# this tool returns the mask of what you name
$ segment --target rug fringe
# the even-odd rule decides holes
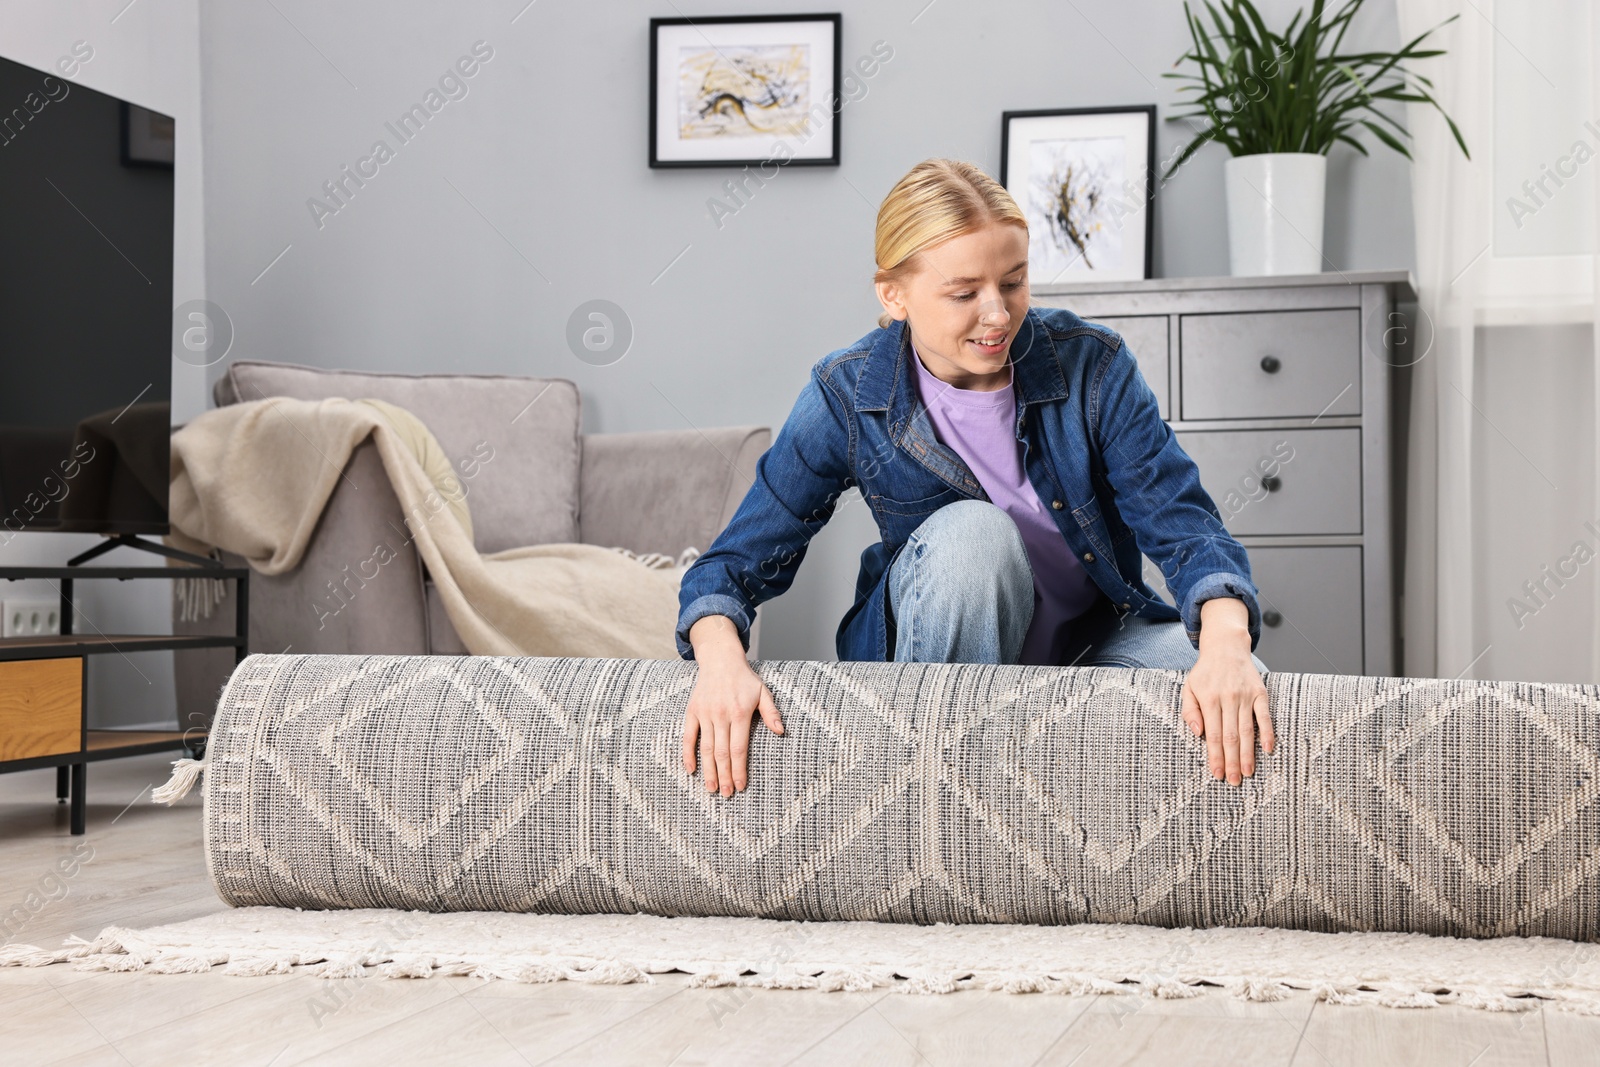
[[[206,766],[204,760],[182,758],[172,762],[173,770],[168,781],[151,792],[152,802],[162,803],[170,806],[189,794]]]
[[[223,970],[224,974],[229,976],[254,977],[289,973],[295,965],[287,958],[250,957],[241,955],[229,960]]]
[[[299,973],[322,978],[424,979],[461,976],[526,984],[569,982],[615,985],[655,982],[650,971],[688,970],[693,988],[810,989],[825,992],[856,992],[884,988],[903,995],[942,995],[970,988],[1019,994],[1092,995],[1180,999],[1220,994],[1248,1001],[1279,1001],[1301,991],[1331,1005],[1424,1009],[1452,1005],[1490,1012],[1521,1013],[1544,1007],[1590,1016],[1600,1016],[1600,990],[1444,988],[1401,984],[1300,983],[1259,978],[1204,974],[1126,976],[1118,980],[1083,972],[975,972],[903,973],[892,968],[839,967],[814,973],[793,969],[748,973],[719,970],[690,971],[694,964],[657,961],[648,966],[623,960],[514,956],[470,960],[415,954],[366,953],[332,957],[195,950],[155,950],[141,948],[135,933],[111,927],[93,940],[73,936],[55,951],[24,944],[0,945],[0,967],[42,967],[66,963],[85,971],[179,974],[219,970],[225,975],[247,977]]]
[[[1225,986],[1226,990],[1238,999],[1259,1002],[1274,1002],[1283,1000],[1291,995],[1292,989],[1279,981],[1249,978]]]

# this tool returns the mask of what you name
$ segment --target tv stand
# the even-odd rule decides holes
[[[152,730],[90,729],[87,714],[87,674],[90,655],[213,647],[235,647],[237,664],[247,654],[249,568],[224,566],[221,562],[128,534],[119,534],[69,560],[65,567],[0,567],[0,581],[43,580],[55,585],[60,595],[61,634],[0,639],[0,773],[56,766],[58,800],[71,802],[71,834],[83,834],[86,829],[86,769],[89,762],[184,748],[201,755],[206,739],[194,729]],[[106,634],[89,622],[93,634],[73,633],[73,590],[75,581],[89,579],[128,580],[195,577],[235,581],[235,631],[232,635]],[[176,560],[184,566],[83,566],[121,546]]]
[[[124,533],[110,536],[102,543],[70,559],[67,566],[79,566],[119,547],[126,547],[208,568],[222,568],[222,564],[216,560],[177,549],[159,542],[146,540],[136,535]]]

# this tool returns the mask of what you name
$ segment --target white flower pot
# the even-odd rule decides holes
[[[1228,158],[1225,173],[1231,273],[1236,276],[1307,274],[1324,271],[1322,248],[1326,175],[1326,156],[1309,153],[1266,153]]]

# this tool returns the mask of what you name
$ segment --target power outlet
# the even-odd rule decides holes
[[[61,633],[59,600],[18,600],[0,601],[0,608],[3,612],[3,637],[35,636]]]

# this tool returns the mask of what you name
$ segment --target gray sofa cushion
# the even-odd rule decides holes
[[[473,518],[476,547],[485,554],[525,545],[579,541],[578,511],[581,462],[580,399],[576,384],[566,379],[481,375],[409,375],[327,370],[273,362],[237,361],[213,389],[217,406],[274,396],[316,400],[330,397],[377,398],[411,410],[433,432],[461,476]]]

